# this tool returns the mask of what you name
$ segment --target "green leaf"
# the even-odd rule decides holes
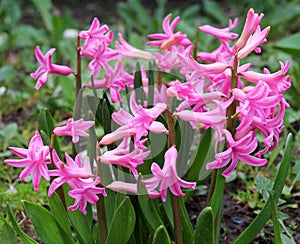
[[[282,242],[280,234],[281,234],[280,228],[280,224],[278,220],[278,217],[277,206],[276,202],[275,202],[271,192],[269,192],[270,195],[269,200],[271,204],[271,209],[273,225],[274,232],[275,238],[275,244],[281,244]]]
[[[54,192],[52,196],[48,198],[48,200],[50,207],[50,211],[57,221],[70,236],[72,235],[71,231],[70,224],[67,212],[60,198],[56,192]]]
[[[142,77],[140,65],[141,64],[137,63],[135,72],[134,77],[134,88],[136,99],[137,104],[139,104],[143,105],[145,100],[145,94],[143,88]]]
[[[37,244],[37,242],[36,241],[32,239],[24,233],[18,224],[14,215],[13,215],[11,207],[9,203],[7,203],[7,210],[9,218],[10,221],[14,229],[17,234],[21,239],[24,244]]]
[[[155,201],[158,202],[158,199],[150,199],[145,186],[139,183],[138,186],[138,199],[140,206],[142,212],[147,222],[150,227],[150,232],[153,233],[159,226],[164,225],[163,221],[162,221],[158,212],[155,204],[154,203]]]
[[[7,65],[0,67],[0,81],[5,81],[9,82],[8,81],[13,79],[14,77],[15,76],[13,67],[8,65]]]
[[[172,243],[168,233],[166,229],[163,225],[162,225],[158,227],[155,232],[153,238],[152,244],[170,244]]]
[[[2,225],[1,238],[1,242],[2,244],[6,244],[17,243],[16,233],[15,232],[11,226],[7,223],[4,223],[3,227]]]
[[[194,157],[188,171],[186,175],[185,180],[190,181],[198,181],[199,173],[203,166],[204,166],[205,160],[209,152],[209,150],[212,140],[212,131],[211,129],[207,129],[204,133],[200,142],[197,150],[193,157]]]
[[[43,207],[39,205],[26,201],[23,202],[25,210],[29,218],[32,222],[36,232],[42,241],[47,244],[48,243],[53,243],[55,240],[55,243],[59,244],[60,242],[61,244],[68,243],[75,243],[70,235],[68,235],[66,231],[65,231],[55,219],[53,215],[47,210]]]
[[[194,231],[193,230],[192,224],[189,217],[183,198],[180,198],[180,203],[181,217],[182,221],[183,237],[183,242],[186,243],[190,243],[192,242],[193,234]]]
[[[45,0],[41,1],[37,0],[32,0],[32,1],[36,8],[39,12],[47,29],[51,32],[53,31],[52,16],[51,12],[52,6],[52,1],[50,0]]]
[[[235,244],[250,243],[256,236],[266,223],[269,218],[270,218],[271,214],[271,200],[269,199],[263,208],[252,222],[232,243]],[[285,145],[285,149],[277,174],[273,187],[272,191],[273,195],[273,199],[276,203],[283,189],[286,179],[289,167],[289,164],[292,153],[292,134],[290,133],[287,138],[286,144]]]
[[[225,14],[223,9],[214,1],[209,0],[205,0],[203,1],[204,7],[204,9],[206,13],[212,17],[217,20],[221,23],[226,23],[228,20],[227,16]]]
[[[272,185],[271,181],[267,178],[259,174],[256,177],[256,191],[260,193],[262,193],[264,199],[266,202],[269,196],[269,191],[273,190],[272,189]]]
[[[213,212],[211,207],[205,207],[201,212],[198,218],[196,226],[194,238],[194,244],[210,243],[214,243],[214,227],[213,220],[214,222]]]
[[[300,39],[300,32],[297,33],[292,35],[291,35],[275,43],[274,47],[283,51],[294,56],[300,56],[300,45],[299,47]]]
[[[134,209],[130,201],[129,197],[126,197],[124,200],[117,209],[113,217],[111,224],[109,227],[109,229],[106,244],[114,244],[116,243],[121,244],[126,244],[128,241],[134,229],[136,218]]]

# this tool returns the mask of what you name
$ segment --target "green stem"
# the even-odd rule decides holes
[[[213,173],[212,172],[212,177],[209,192],[209,199],[208,197],[209,204],[212,208],[214,212],[215,219],[214,224],[215,235],[214,236],[214,243],[218,243],[219,241],[220,230],[222,206],[223,197],[224,193],[225,179],[222,175],[224,168],[220,169],[215,169]],[[227,120],[225,129],[229,130],[233,136],[234,132],[234,124],[237,104],[236,100],[230,104],[227,110],[226,114]],[[237,88],[238,78],[237,74],[238,62],[238,57],[235,53],[234,61],[234,65],[232,71],[231,85],[231,89]],[[230,93],[230,98],[232,95]]]
[[[197,60],[197,56],[198,42],[199,33],[199,29],[197,27],[196,32],[195,39],[193,53],[193,57],[196,61]]]
[[[175,243],[178,244],[183,244],[182,222],[181,219],[180,200],[180,198],[172,194],[171,195],[171,200],[173,216],[174,227],[175,237]],[[176,136],[174,118],[170,110],[170,104],[169,102],[168,107],[166,112],[168,128],[169,133],[168,142],[169,147],[174,146],[176,143]]]
[[[108,234],[106,216],[105,211],[105,207],[104,196],[100,194],[98,195],[99,199],[96,203],[97,215],[98,224],[98,228],[100,236],[100,244],[105,244],[106,242],[107,236]],[[101,176],[101,168],[100,153],[100,149],[98,145],[96,150],[97,158],[97,169],[96,176]],[[101,187],[101,184],[99,184],[99,187]]]

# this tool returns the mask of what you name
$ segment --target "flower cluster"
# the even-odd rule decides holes
[[[261,158],[266,152],[277,147],[282,128],[285,109],[289,107],[282,94],[291,86],[291,79],[287,74],[289,63],[280,63],[280,70],[272,74],[266,67],[263,73],[250,71],[252,64],[240,62],[253,52],[261,53],[260,45],[266,42],[270,27],[263,29],[259,26],[264,16],[250,9],[241,35],[231,32],[238,25],[238,19],[230,20],[227,27],[221,29],[206,25],[198,27],[198,30],[215,37],[220,41],[220,46],[212,52],[200,52],[192,58],[193,45],[186,35],[175,29],[181,19],[177,16],[171,23],[172,15],[166,16],[162,24],[164,33],[150,34],[147,44],[158,49],[155,54],[132,47],[119,33],[114,49],[112,46],[114,35],[107,25],[101,25],[96,17],[88,30],[79,32],[79,38],[84,42],[80,47],[80,56],[90,59],[87,69],[91,72],[92,79],[83,86],[87,88],[107,90],[112,103],[124,104],[121,95],[123,90],[134,88],[134,76],[124,69],[124,59],[142,59],[148,61],[154,61],[159,71],[169,73],[176,71],[184,78],[179,80],[158,81],[154,89],[153,105],[138,101],[136,91],[131,92],[128,111],[123,107],[112,114],[112,118],[119,126],[116,130],[103,136],[99,143],[101,147],[114,143],[119,145],[113,149],[106,151],[97,158],[101,164],[118,165],[128,169],[134,176],[135,182],[114,181],[105,187],[118,191],[127,191],[138,194],[139,166],[145,164],[151,152],[149,146],[149,133],[169,134],[168,128],[157,118],[165,116],[166,110],[172,114],[173,118],[189,122],[195,130],[211,128],[215,131],[215,141],[218,143],[225,140],[226,147],[224,152],[217,153],[214,160],[206,165],[206,170],[224,168],[223,176],[228,177],[239,161],[254,166],[261,166],[267,163],[266,159]],[[79,154],[74,160],[65,153],[66,164],[61,161],[55,151],[44,145],[38,131],[35,136],[30,141],[28,149],[12,148],[9,149],[22,159],[7,159],[6,163],[16,167],[25,167],[20,176],[21,181],[31,173],[35,191],[37,190],[42,176],[49,181],[51,177],[57,177],[50,183],[49,196],[62,184],[67,183],[72,189],[69,193],[75,200],[75,204],[70,209],[80,209],[84,214],[87,202],[94,203],[98,200],[97,194],[106,195],[105,189],[98,186],[100,179],[91,173],[89,158],[83,165]],[[144,185],[151,197],[160,197],[166,202],[168,188],[175,196],[184,196],[182,188],[195,188],[197,183],[185,181],[178,176],[176,165],[187,162],[177,162],[178,153],[175,145],[169,145],[169,149],[164,154],[163,167],[153,161],[150,167],[153,176],[144,178],[139,182]],[[46,83],[48,74],[68,75],[74,72],[68,67],[51,63],[52,49],[43,57],[38,46],[34,54],[41,65],[31,77],[38,79],[35,89],[39,88]],[[80,136],[88,136],[85,130],[93,126],[95,122],[69,119],[66,125],[54,128],[53,135],[60,136],[72,136],[72,142],[77,143]],[[148,78],[144,68],[142,68],[142,80],[144,93],[149,96]],[[168,102],[171,97],[177,99],[178,105],[172,112]],[[259,149],[258,134],[262,135],[264,147]],[[54,169],[48,170],[49,163],[53,163]]]

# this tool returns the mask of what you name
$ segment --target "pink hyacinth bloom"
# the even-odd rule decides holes
[[[80,179],[88,179],[92,177],[89,158],[87,156],[84,164],[82,163],[82,159],[80,154],[76,155],[75,160],[73,160],[66,152],[65,154],[66,164],[60,160],[55,150],[53,150],[52,154],[52,158],[54,163],[57,169],[49,170],[49,174],[50,176],[54,176],[58,177],[54,179],[51,184],[49,188],[48,195],[50,197],[56,189],[62,185],[62,184],[67,183],[73,188],[80,184]]]
[[[291,64],[287,61],[285,64],[281,62],[280,63],[281,68],[280,70],[276,72],[271,74],[269,70],[266,67],[263,74],[253,71],[238,72],[238,76],[239,76],[250,82],[258,82],[261,80],[267,83],[272,91],[276,93],[282,93],[286,90],[291,86],[291,77],[288,75],[286,75],[290,65]]]
[[[114,191],[119,192],[128,192],[132,193],[136,195],[138,194],[137,183],[130,183],[119,181],[113,181],[113,182],[106,186],[106,188],[108,188]]]
[[[97,45],[99,42],[104,40],[105,42],[109,44],[110,43],[112,38],[110,38],[104,34],[108,31],[109,31],[109,27],[106,25],[100,26],[100,21],[95,17],[88,31],[82,31],[79,33],[79,37],[83,40],[85,40],[83,47],[85,49],[92,45]]]
[[[158,116],[166,110],[167,105],[163,103],[159,103],[155,104],[153,108],[146,109],[136,103],[135,98],[135,92],[133,92],[130,99],[130,107],[133,115],[130,114],[123,109],[120,109],[119,111],[112,114],[112,118],[121,126],[115,131],[104,136],[99,143],[101,145],[107,145],[124,138],[134,136],[134,142],[135,146],[142,149],[147,148],[143,145],[148,138],[141,140],[142,137],[147,135],[149,131],[156,133],[168,133],[168,131],[161,122],[155,121]]]
[[[148,46],[159,46],[161,50],[169,50],[173,45],[177,45],[186,46],[192,45],[191,41],[187,38],[186,34],[182,34],[180,31],[175,33],[174,32],[175,27],[177,26],[180,20],[180,17],[178,16],[173,20],[171,24],[170,23],[172,16],[172,14],[168,14],[170,15],[167,15],[163,21],[163,22],[162,26],[165,33],[161,33],[151,34],[148,35],[149,38],[158,39],[160,40],[146,42]]]
[[[39,190],[40,181],[42,176],[48,181],[50,181],[50,177],[48,171],[47,164],[51,164],[50,158],[49,147],[44,145],[41,137],[38,131],[36,131],[34,136],[31,139],[29,143],[28,149],[19,148],[13,147],[8,147],[12,152],[22,159],[10,159],[4,160],[5,163],[10,165],[14,167],[20,167],[25,168],[20,174],[19,178],[22,182],[27,176],[32,175],[32,181],[35,191]]]
[[[246,44],[243,48],[238,51],[238,59],[242,59],[248,56],[253,50],[257,53],[261,53],[261,49],[260,49],[259,45],[267,41],[267,39],[266,38],[269,33],[270,29],[270,27],[266,27],[262,32],[260,26],[258,26],[255,32],[254,32],[252,36],[251,34]]]
[[[148,179],[142,180],[141,179],[141,183],[145,185],[148,190],[150,197],[156,197],[157,194],[154,195],[150,192],[155,192],[157,187],[159,187],[159,191],[163,201],[165,202],[167,197],[167,191],[170,187],[170,191],[176,196],[185,196],[180,187],[195,189],[197,183],[193,182],[188,182],[183,180],[178,176],[176,166],[176,162],[178,154],[176,148],[173,146],[167,150],[164,157],[165,159],[163,168],[162,170],[157,163],[152,163],[151,170],[154,176]]]
[[[104,40],[100,41],[98,45],[91,46],[90,45],[88,49],[81,49],[81,55],[86,57],[92,60],[88,65],[88,69],[92,71],[92,76],[95,77],[97,76],[100,70],[100,68],[104,68],[104,69],[108,68],[108,64],[107,62],[116,58],[118,54],[117,51],[111,49],[107,47],[107,42],[106,44]]]
[[[219,28],[213,27],[209,25],[204,25],[197,28],[206,34],[209,34],[214,36],[219,39],[222,43],[227,43],[234,39],[238,37],[238,34],[230,32],[231,30],[237,26],[238,22],[238,18],[236,18],[233,23],[231,19],[228,22],[228,27],[224,28]]]
[[[256,158],[256,157],[250,155],[257,147],[258,143],[256,137],[255,132],[251,131],[239,140],[234,140],[231,134],[228,130],[224,129],[224,132],[226,136],[227,149],[223,152],[219,153],[215,156],[216,160],[207,164],[206,167],[207,170],[211,169],[215,169],[222,168],[229,165],[222,174],[224,177],[228,178],[231,172],[235,169],[237,165],[239,160],[249,165],[256,166],[260,166],[264,165],[268,162],[267,159]]]
[[[144,153],[142,149],[136,148],[130,152],[130,138],[125,138],[119,145],[118,147],[112,150],[106,152],[101,156],[100,157],[101,163],[108,164],[116,165],[120,165],[131,170],[133,174],[137,179],[138,176],[138,172],[136,169],[137,166],[142,164],[145,162],[143,161],[150,153],[150,151]]]
[[[125,39],[123,37],[121,33],[118,34],[118,35],[120,42],[116,41],[116,50],[117,50],[119,55],[123,58],[138,58],[148,60],[154,60],[155,58],[150,52],[144,51],[136,48],[127,43]]]
[[[246,44],[248,40],[255,30],[256,30],[260,23],[264,15],[263,14],[257,15],[259,14],[255,13],[253,9],[251,8],[248,12],[245,24],[241,35],[239,39],[235,45],[237,50],[241,50]]]
[[[106,65],[105,79],[97,80],[96,79],[87,83],[87,84],[84,85],[89,88],[93,88],[93,82],[96,89],[102,88],[103,89],[108,89],[110,92],[110,96],[113,103],[119,102],[121,99],[120,90],[125,90],[125,87],[133,88],[133,86],[134,76],[129,74],[123,69],[122,62],[118,61],[116,64],[114,69],[112,69],[110,65]]]
[[[60,136],[70,136],[72,137],[72,141],[73,143],[77,143],[79,140],[79,136],[86,137],[87,137],[90,135],[84,131],[86,130],[93,126],[96,123],[93,121],[85,121],[82,119],[76,120],[76,122],[73,118],[69,118],[65,126],[57,127],[53,131],[55,135]]]
[[[36,73],[31,73],[31,77],[34,79],[38,79],[38,80],[34,88],[36,90],[38,90],[42,85],[46,84],[48,77],[48,75],[53,74],[57,74],[61,75],[66,76],[74,72],[73,71],[73,70],[67,66],[63,65],[61,65],[53,64],[51,60],[52,56],[56,49],[54,48],[50,49],[44,56],[42,53],[39,46],[38,45],[35,49],[35,56],[41,66],[34,72]]]
[[[80,184],[78,188],[73,189],[68,192],[68,195],[74,198],[75,199],[75,203],[71,206],[68,207],[68,209],[74,211],[78,209],[85,215],[86,215],[86,207],[88,202],[92,204],[95,204],[99,199],[98,195],[100,194],[104,196],[108,196],[107,195],[105,188],[96,187],[98,186],[100,182],[100,178],[98,177],[93,181],[90,179],[85,180],[85,179],[80,180]]]
[[[188,110],[185,110],[173,113],[174,116],[178,116],[182,120],[190,122],[193,127],[193,128],[197,130],[199,128],[197,123],[202,123],[206,126],[204,127],[209,127],[213,128],[216,132],[216,135],[219,141],[223,141],[223,129],[225,125],[226,121],[226,111],[228,107],[233,101],[233,97],[224,103],[221,102],[216,100],[215,102],[216,106],[215,108],[209,111],[205,112],[200,112]]]
[[[266,120],[269,115],[267,112],[268,109],[276,107],[282,99],[282,94],[272,94],[267,83],[263,82],[264,81],[259,81],[256,86],[246,87],[243,90],[236,88],[231,91],[235,99],[240,102],[240,104],[237,109],[237,112],[240,112],[239,117],[241,120],[241,122],[237,129],[240,130],[244,127],[249,127],[253,121],[253,117],[256,116],[260,118],[262,122],[266,122]]]

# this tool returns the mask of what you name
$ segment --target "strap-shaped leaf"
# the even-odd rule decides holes
[[[36,241],[32,239],[24,233],[18,224],[14,215],[13,215],[11,207],[9,203],[7,203],[7,210],[9,218],[10,221],[14,229],[17,234],[21,239],[24,244],[37,244],[37,242]]]
[[[166,229],[163,225],[162,225],[158,227],[155,232],[153,238],[152,244],[170,244],[172,243],[168,233]]]
[[[32,222],[35,229],[35,230],[42,241],[47,244],[55,243],[59,244],[60,242],[61,244],[68,243],[75,243],[72,238],[61,226],[56,220],[54,217],[48,210],[41,206],[27,201],[23,202],[25,210],[28,216]]]
[[[161,219],[155,204],[154,205],[155,200],[158,204],[158,199],[150,199],[150,197],[149,197],[145,186],[139,183],[138,186],[138,194],[139,192],[138,198],[139,204],[144,217],[148,224],[150,229],[150,232],[153,233],[159,226],[164,225],[162,220]]]
[[[111,224],[109,227],[109,229],[106,244],[116,244],[114,243],[122,244],[126,244],[130,238],[131,235],[134,229],[135,225],[136,218],[134,209],[130,201],[129,197],[126,197],[124,200],[117,209],[113,217]]]
[[[200,142],[196,153],[195,154],[189,169],[186,175],[185,180],[190,181],[198,181],[199,174],[205,162],[206,157],[209,152],[209,150],[212,140],[212,131],[209,127],[204,133]]]
[[[271,199],[269,199],[263,208],[260,212],[248,227],[238,236],[236,240],[233,241],[233,244],[250,243],[256,236],[266,223],[271,215]],[[292,134],[289,134],[286,142],[284,154],[279,167],[272,191],[273,193],[273,201],[276,203],[281,193],[285,183],[288,171],[290,159],[292,152]]]
[[[16,234],[12,227],[7,223],[4,223],[3,227],[2,225],[1,238],[1,242],[2,244],[6,244],[17,243],[17,239]]]
[[[180,203],[181,217],[182,221],[183,235],[183,242],[189,244],[187,243],[192,243],[193,233],[194,231],[186,208],[185,205],[183,198],[180,198]]]
[[[207,207],[203,209],[198,218],[195,231],[194,238],[194,244],[198,244],[209,243],[213,244],[214,242],[214,227],[213,220],[214,222],[213,212],[211,207]]]
[[[48,198],[48,201],[50,206],[50,210],[52,214],[57,221],[70,236],[72,235],[71,230],[71,228],[68,215],[66,210],[60,198],[56,192],[54,192],[52,196]]]

